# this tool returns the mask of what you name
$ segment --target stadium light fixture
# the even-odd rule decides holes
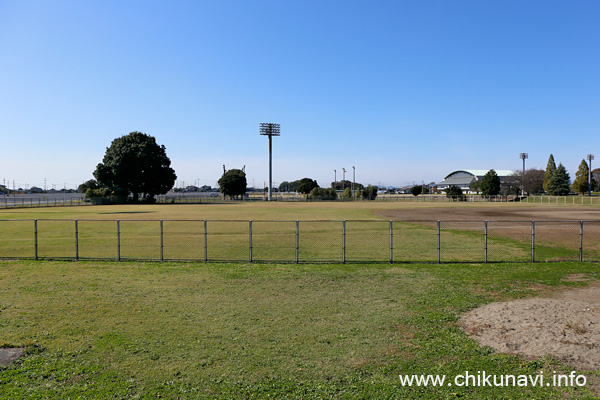
[[[528,153],[520,153],[520,159],[524,160],[523,161],[522,180],[522,196],[524,196],[525,178],[524,180],[525,168],[525,161],[528,157]]]
[[[594,160],[594,155],[592,154],[587,154],[587,158],[589,163],[588,167],[589,171],[588,178],[588,195],[591,196],[591,183],[592,165],[592,160]]]
[[[272,136],[280,136],[280,124],[274,123],[260,123],[260,135],[268,136],[269,140],[269,175],[268,198],[269,201],[272,201]]]

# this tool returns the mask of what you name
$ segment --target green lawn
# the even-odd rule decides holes
[[[390,254],[390,222],[374,214],[374,210],[406,208],[428,208],[430,204],[360,202],[354,203],[261,203],[198,205],[131,205],[4,210],[0,211],[0,258],[34,258],[36,253],[33,219],[37,219],[37,254],[39,258],[98,259],[169,260],[246,261],[250,260],[249,220],[252,220],[252,261],[295,262],[297,243],[300,262],[389,261],[391,256],[394,262],[435,262],[438,258],[436,221],[417,223],[393,222],[392,254]],[[440,259],[444,262],[481,262],[485,260],[484,221],[441,222]],[[531,261],[531,226],[529,221],[515,222],[491,222],[488,234],[488,261]],[[571,261],[579,259],[579,223],[570,222],[552,223],[537,223],[535,261]],[[584,260],[600,260],[600,229],[592,223],[586,223],[582,255]],[[343,250],[342,220],[346,220],[345,254]],[[162,248],[160,235],[161,227],[160,220],[164,220]],[[296,243],[296,220],[300,220],[298,227],[299,237]],[[117,237],[117,220],[119,221],[120,242]],[[78,243],[76,243],[75,224],[77,219]],[[525,207],[521,205],[502,205],[502,207]],[[459,207],[454,204],[445,204],[441,207]]]
[[[400,386],[399,374],[444,374],[451,376],[470,371],[485,371],[490,374],[534,374],[542,370],[571,372],[571,368],[549,357],[535,360],[495,353],[468,338],[457,325],[458,316],[470,309],[493,301],[526,297],[584,283],[564,280],[572,273],[585,274],[592,280],[600,277],[597,263],[574,263],[409,265],[363,264],[331,265],[96,262],[0,261],[0,336],[4,346],[27,346],[27,355],[8,368],[0,368],[0,397],[13,399],[118,398],[170,399],[229,398],[365,399],[439,398],[596,398],[589,388],[517,387],[502,388],[452,387],[409,388]],[[598,371],[578,371],[588,376],[588,382],[600,379]]]

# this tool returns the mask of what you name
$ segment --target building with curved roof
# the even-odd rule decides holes
[[[471,183],[475,180],[481,181],[485,174],[490,170],[456,170],[447,175],[446,176],[443,181],[437,184],[439,190],[443,190],[454,184],[464,190],[468,190]],[[506,177],[515,173],[513,170],[494,170],[500,179],[501,184]]]

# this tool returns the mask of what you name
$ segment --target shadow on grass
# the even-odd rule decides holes
[[[118,212],[101,212],[98,214],[135,214],[150,213],[154,213],[157,211],[120,211]]]

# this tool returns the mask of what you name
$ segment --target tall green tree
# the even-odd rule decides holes
[[[279,192],[295,192],[297,189],[298,181],[289,182],[287,181],[283,181],[279,186]]]
[[[238,196],[242,196],[246,193],[247,185],[246,175],[245,172],[239,169],[232,169],[227,171],[226,171],[218,181],[219,187],[219,191],[223,193],[224,195],[232,197]]]
[[[346,180],[340,180],[342,181],[331,182],[331,187],[335,188],[335,190],[345,190],[345,188],[350,188],[354,187],[354,190],[359,189],[363,189],[364,187],[361,183],[355,182],[353,185],[352,181]]]
[[[311,199],[318,200],[337,200],[337,193],[335,189],[333,188],[325,188],[315,187],[310,191],[310,195]]]
[[[572,185],[573,191],[579,193],[584,193],[588,192],[589,167],[586,161],[582,160],[580,164],[579,168],[576,174],[576,177]],[[593,189],[595,186],[595,182],[594,181],[590,182]]]
[[[361,194],[363,199],[366,200],[375,200],[378,194],[378,187],[369,185],[367,187],[361,190]]]
[[[126,200],[131,193],[135,202],[139,201],[141,194],[146,201],[155,201],[155,195],[167,193],[174,185],[176,178],[175,172],[171,167],[171,160],[167,157],[165,146],[157,144],[156,139],[152,136],[137,131],[113,140],[111,144],[107,149],[102,163],[98,164],[93,174],[98,182],[99,186],[107,188],[122,200]]]
[[[570,190],[570,178],[565,167],[560,162],[559,165],[554,172],[550,178],[548,185],[548,193],[552,195],[565,195],[569,194]]]
[[[483,196],[496,196],[500,191],[500,180],[497,174],[494,169],[490,169],[484,176],[482,180],[480,185]]]
[[[317,181],[310,178],[303,178],[298,181],[297,190],[300,193],[306,194],[307,195],[315,188],[319,187]]]
[[[480,192],[481,188],[481,181],[480,181],[476,179],[472,179],[474,180],[470,183],[469,188],[472,191],[476,192],[477,194]]]
[[[553,174],[556,170],[557,169],[554,158],[552,154],[550,154],[545,172],[543,184],[543,187],[544,191],[549,192],[549,190],[548,186],[551,178]]]
[[[87,193],[85,192],[89,189],[99,189],[99,185],[98,183],[95,179],[91,179],[79,185],[77,190],[82,193]]]

